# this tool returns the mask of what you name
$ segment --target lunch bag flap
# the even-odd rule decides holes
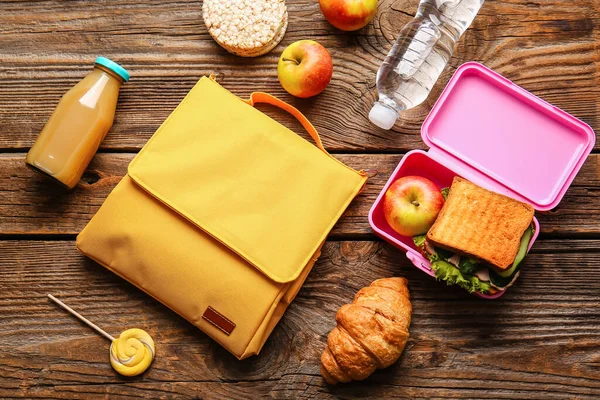
[[[340,216],[365,183],[367,176],[348,167],[331,156],[324,150],[312,125],[294,108],[269,95],[262,93],[254,94],[248,102],[243,101],[209,78],[202,78],[159,129],[129,166],[128,174],[134,182],[165,205],[226,246],[274,281],[281,283],[290,282],[299,276]],[[279,106],[294,114],[316,139],[320,149],[256,109],[251,104],[261,101]]]

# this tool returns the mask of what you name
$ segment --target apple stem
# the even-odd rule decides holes
[[[420,207],[420,203],[416,200],[412,201],[412,204],[418,207],[419,205]]]
[[[293,62],[297,65],[299,65],[299,62],[294,59],[282,58],[283,61],[289,61]]]

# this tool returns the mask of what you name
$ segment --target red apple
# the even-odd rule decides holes
[[[431,181],[423,177],[415,176],[407,176],[399,179],[392,183],[386,192],[384,197],[383,210],[385,218],[389,225],[398,233],[404,236],[413,236],[426,233],[433,224],[444,203],[444,199],[439,188]]]
[[[377,8],[378,0],[319,0],[321,10],[327,20],[334,26],[339,29],[346,31],[351,31],[359,29],[368,24],[376,14]]]
[[[300,40],[289,45],[283,52],[278,63],[278,77],[281,84],[284,89],[291,94],[297,97],[306,98],[314,96],[322,92],[327,86],[331,80],[333,69],[332,59],[327,49],[315,41],[309,40]]]

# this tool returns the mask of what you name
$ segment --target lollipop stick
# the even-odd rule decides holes
[[[48,298],[49,298],[61,307],[92,328],[112,342],[115,338],[90,321],[56,298],[52,295],[48,293]]]

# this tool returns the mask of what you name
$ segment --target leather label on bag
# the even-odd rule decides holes
[[[236,325],[230,320],[223,315],[218,312],[210,306],[208,306],[204,313],[202,317],[204,319],[223,332],[228,335],[230,335]]]

